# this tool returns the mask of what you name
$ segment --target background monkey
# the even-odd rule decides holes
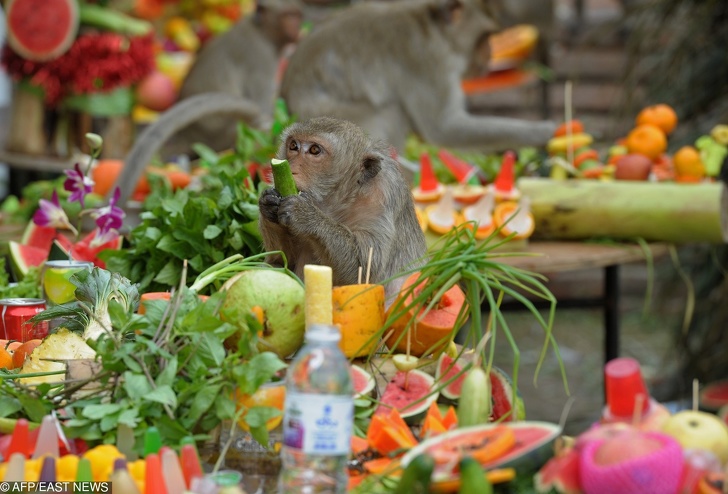
[[[200,50],[180,89],[179,100],[184,100],[199,94],[219,92],[245,99],[258,106],[262,115],[272,118],[274,105],[278,92],[277,78],[281,59],[285,48],[298,40],[303,16],[303,8],[300,0],[259,0],[255,13],[242,19],[226,32],[212,39]],[[190,144],[201,142],[218,151],[232,147],[235,143],[237,119],[228,116],[204,117],[176,135],[165,148],[165,154],[177,154],[190,151]]]
[[[417,221],[410,189],[401,174],[398,163],[389,155],[389,148],[385,143],[373,140],[351,122],[324,117],[294,124],[284,131],[278,157],[289,161],[300,194],[283,198],[274,188],[266,189],[259,198],[260,225],[265,251],[281,250],[285,253],[291,270],[302,278],[305,263],[332,266],[334,285],[357,284],[359,266],[366,268],[369,250],[373,248],[370,282],[378,283],[414,265],[426,252],[424,235]],[[401,282],[392,282],[385,287],[387,298],[397,293]],[[269,259],[273,264],[282,264],[282,259]]]
[[[480,116],[467,113],[465,96],[461,88],[461,80],[472,61],[473,52],[487,36],[498,29],[495,11],[497,0],[410,0],[397,2],[361,2],[334,15],[302,40],[290,60],[282,82],[281,93],[292,112],[302,118],[324,115],[350,120],[361,126],[373,136],[384,138],[402,152],[407,135],[414,131],[427,142],[448,147],[488,150],[544,144],[556,129],[552,122],[534,122],[508,118]]]

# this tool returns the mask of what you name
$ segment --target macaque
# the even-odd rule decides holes
[[[357,284],[360,267],[367,269],[369,250],[373,249],[369,282],[378,284],[423,260],[426,250],[424,235],[418,223],[409,186],[402,176],[398,164],[390,155],[388,146],[382,142],[371,139],[357,126],[351,122],[323,117],[293,124],[284,131],[278,157],[289,161],[294,180],[299,191],[299,195],[282,197],[275,188],[267,188],[259,198],[260,228],[266,251],[280,250],[284,252],[290,269],[302,278],[305,264],[327,265],[333,269],[333,285]],[[387,299],[396,294],[401,286],[401,277],[385,286]],[[279,255],[268,260],[273,264],[283,265]]]
[[[284,49],[297,41],[300,32],[303,14],[300,0],[259,0],[255,13],[241,20],[226,32],[212,39],[200,50],[180,89],[179,99],[183,100],[198,94],[220,92],[245,99],[258,106],[262,114],[272,117],[275,100],[278,92],[278,73]],[[236,134],[236,120],[230,117],[206,116],[191,126],[179,132],[165,148],[165,154],[181,153],[189,150],[189,144],[201,142],[218,151],[234,146]]]
[[[461,88],[462,77],[471,64],[476,48],[483,48],[483,39],[500,28],[493,13],[497,0],[411,0],[396,2],[361,2],[334,15],[300,42],[290,60],[282,82],[281,93],[292,112],[302,118],[326,115],[351,121],[361,126],[374,137],[384,138],[402,152],[407,135],[414,132],[429,143],[456,148],[489,151],[522,146],[545,144],[556,128],[553,122],[540,122],[490,116],[479,116],[467,113],[465,96]]]

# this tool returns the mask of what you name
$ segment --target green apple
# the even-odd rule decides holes
[[[728,460],[728,427],[716,415],[700,411],[684,410],[673,415],[666,421],[663,427],[663,432],[673,437],[686,449],[701,449],[709,451],[716,455],[724,465]]]
[[[254,269],[240,272],[225,283],[223,288],[227,293],[221,309],[223,313],[234,309],[239,317],[232,322],[239,327],[239,334],[248,330],[245,314],[256,309],[262,310],[263,330],[258,336],[258,350],[263,351],[271,351],[285,359],[302,346],[305,329],[305,294],[303,285],[292,277],[282,272],[271,269]],[[237,344],[237,337],[232,341],[226,341],[226,344]]]

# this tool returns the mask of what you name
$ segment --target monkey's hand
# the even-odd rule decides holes
[[[280,224],[286,227],[295,234],[300,235],[309,235],[313,233],[315,229],[325,222],[325,218],[323,213],[316,204],[313,198],[305,192],[300,192],[298,195],[285,197],[281,199],[278,211],[278,220]]]
[[[259,208],[261,216],[272,223],[279,223],[279,208],[282,198],[279,192],[275,188],[271,187],[272,188],[265,189],[259,198]]]

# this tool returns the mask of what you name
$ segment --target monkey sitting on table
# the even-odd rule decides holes
[[[390,156],[388,146],[367,136],[362,129],[350,122],[326,117],[321,117],[293,124],[284,131],[278,157],[289,161],[294,180],[299,191],[299,195],[283,197],[273,188],[266,189],[259,198],[260,227],[266,251],[280,250],[284,252],[290,269],[302,278],[305,264],[327,265],[333,269],[333,285],[357,284],[359,266],[366,266],[370,248],[373,248],[370,280],[377,284],[417,264],[426,254],[425,238],[417,220],[410,188],[401,173],[398,163]],[[388,300],[399,291],[402,279],[386,284],[385,291]],[[278,256],[268,261],[281,266],[283,260]]]
[[[272,119],[275,100],[277,96],[277,76],[285,48],[297,43],[303,18],[303,6],[301,0],[258,0],[255,12],[239,21],[226,32],[213,38],[201,49],[180,88],[179,102],[201,94],[222,93],[241,98],[256,106],[261,114]],[[188,152],[192,143],[201,142],[218,151],[233,147],[236,136],[236,117],[218,115],[206,116],[176,134],[165,147],[165,155]]]

